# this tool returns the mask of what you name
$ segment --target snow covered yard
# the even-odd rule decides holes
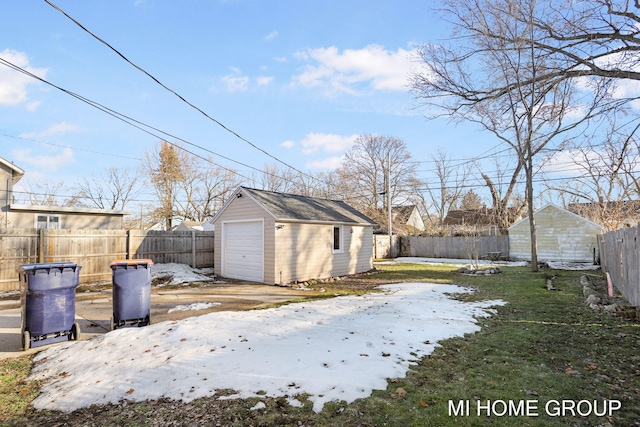
[[[492,306],[503,305],[502,300],[472,303],[453,300],[449,294],[470,291],[460,286],[424,283],[404,283],[380,287],[386,292],[359,296],[345,296],[327,300],[292,304],[274,309],[239,312],[218,312],[174,322],[164,322],[141,328],[120,329],[87,341],[72,342],[43,351],[38,356],[30,378],[45,380],[42,393],[33,403],[36,408],[69,411],[95,404],[115,403],[122,400],[140,401],[165,397],[188,402],[199,397],[214,396],[218,390],[231,389],[236,393],[222,398],[272,397],[286,396],[291,405],[301,405],[296,396],[307,393],[315,411],[320,411],[326,402],[337,400],[351,401],[369,396],[373,389],[386,389],[388,378],[403,378],[411,364],[433,351],[438,341],[480,330],[476,318],[489,316]]]

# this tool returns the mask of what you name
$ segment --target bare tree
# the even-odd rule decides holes
[[[552,168],[568,172],[577,177],[567,181],[546,180],[547,189],[561,198],[568,209],[603,225],[608,230],[615,230],[628,223],[630,218],[636,217],[633,212],[639,205],[631,199],[637,198],[639,182],[636,176],[640,171],[640,155],[638,144],[634,137],[635,132],[620,134],[612,130],[603,143],[597,144],[591,142],[587,145],[571,147],[561,158],[563,163],[554,167],[554,159],[557,155],[550,157]]]
[[[339,184],[334,173],[319,172],[314,174],[303,174],[299,173],[295,178],[292,190],[292,193],[308,197],[315,197],[319,198],[332,199],[336,193],[336,189]]]
[[[537,252],[535,220],[533,214],[533,190],[534,158],[552,141],[559,142],[583,123],[595,115],[596,108],[608,93],[608,84],[600,80],[583,82],[590,85],[588,97],[582,97],[580,106],[573,103],[577,89],[575,81],[568,79],[538,79],[539,74],[545,75],[564,69],[567,64],[536,48],[548,36],[533,24],[540,15],[545,15],[544,2],[525,0],[447,0],[446,12],[456,25],[456,38],[450,47],[443,45],[424,45],[419,53],[428,72],[414,75],[411,82],[413,90],[426,107],[435,107],[439,114],[446,114],[454,119],[474,122],[493,134],[514,150],[524,171],[526,184],[525,195],[527,201],[531,240],[531,268],[537,272]]]
[[[367,215],[381,224],[387,224],[386,213],[388,209],[388,191],[390,190],[391,205],[401,203],[411,199],[417,178],[416,173],[416,164],[410,161],[411,156],[402,140],[390,136],[368,135],[361,135],[345,155],[342,164],[336,171],[340,182],[336,187],[340,192],[340,198],[347,201]]]
[[[28,205],[51,206],[71,206],[61,197],[61,192],[65,191],[65,186],[63,181],[55,183],[47,181],[34,183],[26,182],[24,186],[23,198]]]
[[[509,13],[521,25],[531,26],[540,36],[530,41],[534,49],[555,62],[564,64],[562,68],[550,68],[539,71],[535,77],[536,82],[549,82],[555,84],[558,80],[581,78],[587,76],[624,80],[640,80],[638,69],[640,58],[637,53],[640,48],[640,18],[638,1],[624,0],[587,0],[578,2],[569,0],[546,0],[536,2],[542,13],[534,15]],[[513,48],[521,43],[522,36],[518,34],[505,34],[505,46]],[[500,87],[494,87],[493,97],[503,92],[517,90],[516,84],[508,83]]]
[[[495,171],[490,175],[480,170],[480,174],[490,193],[491,197],[493,211],[492,212],[495,218],[495,222],[501,230],[505,230],[524,214],[527,208],[527,204],[526,200],[521,200],[517,198],[516,191],[518,190],[523,167],[520,157],[516,155],[516,162],[515,166],[511,163],[511,159],[499,158],[496,156],[494,160]]]
[[[240,183],[238,176],[235,171],[218,166],[210,159],[203,159],[190,155],[190,166],[185,172],[185,179],[179,183],[179,196],[176,201],[176,216],[186,220],[202,222],[212,217],[219,208],[223,205],[230,195]]]
[[[441,226],[449,210],[456,209],[458,204],[461,200],[464,192],[464,184],[469,176],[469,169],[463,166],[455,164],[449,155],[443,150],[439,149],[437,154],[433,155],[432,159],[434,163],[434,172],[438,183],[434,186],[427,186],[426,192],[429,196],[431,206],[436,212],[440,224]]]
[[[139,194],[140,190],[137,185],[138,183],[138,177],[135,171],[123,168],[108,167],[102,175],[87,177],[83,177],[77,187],[77,194],[83,205],[95,207],[100,209],[119,210],[124,210],[127,205]]]
[[[252,180],[252,186],[256,187],[262,190],[285,193],[292,193],[296,179],[298,175],[295,171],[289,168],[281,168],[275,163],[271,164],[265,164],[262,173],[254,173]]]

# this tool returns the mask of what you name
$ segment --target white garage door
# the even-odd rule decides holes
[[[243,222],[223,223],[222,262],[222,275],[226,277],[258,282],[263,282],[264,278],[263,269],[263,221],[251,221],[249,222]]]

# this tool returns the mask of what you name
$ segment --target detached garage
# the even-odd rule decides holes
[[[536,228],[538,259],[542,261],[591,262],[594,258],[594,251],[597,247],[597,235],[603,233],[603,227],[585,218],[559,207],[549,204],[534,213]],[[529,218],[525,218],[511,226],[508,230],[509,236],[509,255],[512,260],[531,260],[531,244],[529,224]]]
[[[223,277],[262,283],[284,285],[296,281],[339,276],[367,271],[372,268],[373,256],[373,221],[342,201],[327,200],[239,187],[212,220],[215,227],[215,273]]]

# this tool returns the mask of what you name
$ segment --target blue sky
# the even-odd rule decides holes
[[[79,2],[68,0],[51,1],[153,76],[224,125],[278,159],[306,172],[331,171],[358,134],[389,135],[404,140],[415,161],[424,162],[419,167],[424,178],[432,167],[431,157],[441,147],[454,158],[468,158],[482,154],[498,144],[492,136],[442,121],[427,121],[418,110],[407,88],[407,75],[419,65],[410,59],[416,44],[446,38],[449,29],[433,14],[431,1],[209,0],[132,0]],[[202,115],[125,61],[45,2],[32,0],[5,5],[0,21],[4,33],[0,41],[1,57],[65,89],[204,148],[189,148],[244,173],[243,167],[204,151],[208,150],[257,168],[275,161]],[[160,139],[132,127],[60,91],[25,76],[0,64],[0,156],[26,170],[25,181],[73,182],[112,167],[137,167],[145,151],[151,150]]]

